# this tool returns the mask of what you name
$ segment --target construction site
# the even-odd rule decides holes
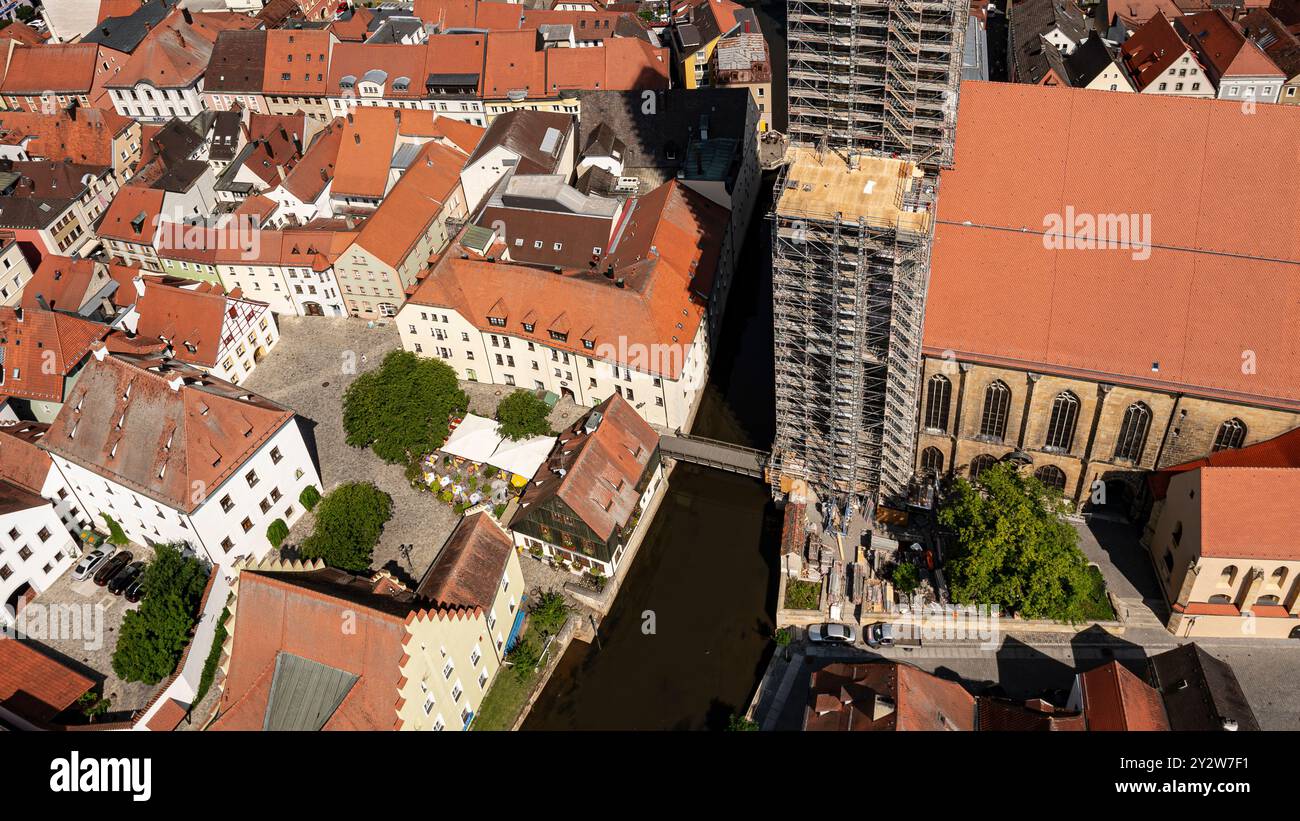
[[[921,343],[940,169],[951,166],[968,0],[789,0],[788,10],[790,146],[777,180],[772,215],[776,434],[767,477],[776,498],[808,510],[795,527],[823,546],[809,545],[827,594],[854,587],[848,598],[861,603],[860,584],[889,562],[890,547],[909,537],[892,514],[933,495],[914,475]]]

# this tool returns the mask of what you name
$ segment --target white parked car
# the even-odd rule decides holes
[[[81,581],[91,576],[115,550],[106,547],[97,549],[83,557],[74,568],[72,576],[74,580]]]
[[[808,632],[808,637],[811,642],[818,643],[853,644],[857,636],[855,628],[850,625],[835,623],[823,623],[810,626]]]

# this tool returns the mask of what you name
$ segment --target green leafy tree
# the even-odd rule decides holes
[[[268,540],[274,548],[278,549],[284,541],[289,536],[289,529],[284,520],[278,518],[268,526],[267,535]]]
[[[320,491],[313,485],[307,485],[300,493],[299,500],[306,510],[312,511],[322,498]]]
[[[727,729],[729,731],[733,731],[750,732],[759,730],[759,725],[755,722],[741,715],[733,713],[730,717]]]
[[[77,699],[76,703],[81,712],[92,724],[95,719],[108,711],[111,705],[111,701],[93,692],[86,692]]]
[[[540,594],[530,609],[530,617],[537,632],[542,635],[553,635],[558,633],[567,620],[570,610],[570,606],[562,594],[552,590]]]
[[[199,604],[207,581],[208,572],[197,559],[184,557],[176,546],[158,545],[154,561],[146,569],[144,575],[145,598],[138,609],[126,612],[112,659],[112,666],[116,674],[124,680],[155,684],[172,673],[191,637],[191,632],[197,620]]]
[[[120,525],[107,513],[101,513],[101,516],[104,520],[109,531],[109,543],[119,546],[124,546],[129,544],[129,540]]]
[[[544,401],[528,390],[519,389],[507,396],[498,404],[497,415],[501,434],[513,440],[517,440],[535,436],[545,436],[553,433],[548,421],[549,409]]]
[[[354,572],[364,571],[369,568],[373,550],[392,511],[392,498],[372,484],[356,482],[341,485],[322,500],[317,513],[313,533],[304,540],[301,546],[301,555],[307,559],[322,558],[330,566]]]
[[[423,358],[407,351],[395,351],[387,355],[379,368],[362,374],[349,386],[344,396],[343,421],[347,443],[354,447],[371,447],[377,456],[389,463],[405,463],[437,450],[448,437],[447,423],[452,415],[464,413],[468,406],[468,397],[459,387],[454,370],[441,360]]]
[[[912,593],[917,587],[919,583],[919,574],[916,567],[909,562],[902,562],[894,566],[891,580],[895,588],[903,593]]]
[[[1060,516],[1061,496],[1032,477],[1021,473],[1010,463],[1001,463],[982,472],[974,484],[962,479],[956,482],[952,494],[939,511],[939,522],[956,533],[957,545],[944,564],[955,602],[970,604],[995,604],[1026,617],[1078,622],[1089,617],[1096,592],[1096,581],[1077,543],[1077,532]]]

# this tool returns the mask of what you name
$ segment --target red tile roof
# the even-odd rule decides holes
[[[303,157],[280,185],[303,203],[314,202],[324,189],[335,178],[337,162],[345,130],[345,119],[336,118],[314,136]]]
[[[704,314],[721,243],[722,226],[727,222],[727,210],[673,180],[637,201],[616,246],[605,257],[626,287],[619,287],[600,272],[568,269],[561,274],[533,267],[460,258],[458,253],[446,253],[410,298],[413,303],[453,308],[469,321],[486,330],[491,328],[487,315],[499,301],[504,306],[509,334],[587,357],[607,346],[615,359],[624,351],[618,341],[625,338],[628,346],[657,345],[684,352],[694,341]],[[685,355],[665,357],[666,362],[620,362],[673,380],[681,376]],[[549,330],[562,320],[572,332],[565,342],[550,338]],[[522,327],[529,314],[537,315],[531,332]],[[593,342],[593,350],[584,347],[583,338]]]
[[[220,717],[212,728],[219,730],[259,730],[263,728],[277,655],[287,653],[357,675],[358,679],[346,697],[322,727],[326,730],[397,730],[397,707],[410,620],[418,618],[465,618],[466,610],[424,610],[427,604],[399,587],[371,582],[331,569],[305,572],[272,573],[244,570],[240,575],[230,664],[220,700]],[[338,621],[346,613],[354,630],[340,631]]]
[[[221,286],[204,283],[194,288],[180,288],[156,282],[146,282],[144,294],[135,302],[137,317],[136,335],[151,341],[161,339],[171,344],[175,358],[188,364],[209,368],[216,367],[224,322],[230,301]]]
[[[104,84],[110,88],[128,88],[144,81],[158,88],[184,88],[194,83],[206,71],[217,38],[221,31],[253,29],[259,22],[245,15],[225,12],[208,12],[192,15],[192,22],[187,23],[178,9],[151,31],[133,52],[119,73]]]
[[[331,34],[325,30],[268,30],[262,92],[267,95],[319,97],[324,95],[327,87],[330,55],[333,46]]]
[[[62,95],[75,94],[89,94],[94,84],[100,47],[93,44],[46,44],[39,46],[21,46],[13,50],[3,81],[0,85],[0,92],[9,95],[40,95],[46,92]]]
[[[31,721],[40,723],[47,721],[69,707],[82,695],[95,685],[91,679],[38,651],[28,641],[15,639],[0,640],[0,705]]]
[[[1300,561],[1300,468],[1205,467],[1200,469],[1200,488],[1201,555],[1220,558],[1271,559],[1286,561]]]
[[[485,511],[462,518],[415,591],[418,597],[445,605],[472,607],[489,610],[494,602],[514,546],[511,538]]]
[[[151,245],[162,209],[165,194],[164,190],[131,185],[126,185],[121,188],[106,211],[96,232],[101,238],[122,240],[136,244]],[[141,226],[138,232],[133,223]]]
[[[1083,692],[1084,713],[1089,731],[1168,731],[1169,727],[1160,696],[1154,689],[1116,661],[1112,661],[1079,676]]]
[[[558,498],[604,542],[629,523],[639,500],[638,484],[648,469],[659,443],[658,435],[620,394],[615,394],[592,410],[591,414],[560,434],[557,444],[525,489],[514,522],[525,520],[549,499]],[[598,427],[588,434],[583,425],[597,413],[601,414]]]
[[[38,296],[45,300],[48,309],[78,313],[97,272],[103,280],[103,284],[107,284],[107,272],[94,260],[86,258],[75,258],[47,255],[43,259],[31,278],[23,288],[21,304],[24,308],[39,308]]]
[[[47,453],[40,449],[39,444],[48,430],[48,424],[26,421],[0,426],[0,477],[33,493],[42,493],[52,462]]]
[[[1151,474],[1149,481],[1155,499],[1165,498],[1169,482],[1176,474],[1204,467],[1273,467],[1300,468],[1300,428],[1243,448],[1230,448],[1214,452],[1206,457],[1166,468]]]
[[[27,399],[56,402],[63,401],[65,378],[85,360],[93,343],[104,338],[110,332],[108,326],[67,314],[37,309],[16,309],[12,307],[0,307],[0,350],[4,365],[4,373],[0,383],[0,394]]]
[[[906,664],[888,660],[861,664],[833,663],[813,673],[805,715],[805,730],[821,731],[973,731],[976,727],[976,699],[957,682],[948,681]]]
[[[1300,339],[1290,330],[1300,324],[1300,190],[1269,170],[1238,162],[1244,149],[1270,156],[1300,155],[1300,107],[1268,105],[1247,116],[1232,102],[972,82],[964,85],[954,170],[943,174],[924,335],[925,353],[984,362],[1288,408],[1300,408]],[[1045,236],[1050,216],[1124,214],[1138,207],[1150,216],[1150,258],[1135,259],[1135,249],[1053,249]],[[1095,145],[1147,145],[1166,140],[1169,133],[1181,134],[1180,173],[1172,174],[1140,151],[1094,151]],[[1243,374],[1242,351],[1254,351],[1260,368]],[[1007,116],[1035,125],[1006,133]],[[1006,293],[1017,293],[1016,311],[1007,311]]]
[[[1121,54],[1127,68],[1136,81],[1138,90],[1144,90],[1190,49],[1164,15],[1156,14],[1121,45]]]
[[[131,127],[132,121],[110,110],[91,108],[80,108],[72,117],[65,110],[53,115],[28,112],[10,111],[0,112],[0,144],[17,145],[30,138],[26,151],[29,157],[54,160],[68,159],[76,163],[111,166],[115,163],[113,139]]]
[[[359,87],[368,72],[381,71],[386,75],[381,83],[384,97],[391,99],[422,99],[426,94],[426,47],[422,45],[341,43],[335,47],[330,59],[327,92],[334,97],[351,93],[360,94]],[[396,87],[397,81],[403,78],[408,82],[403,90]],[[346,77],[353,83],[350,88],[345,87],[343,82]]]
[[[1222,10],[1217,9],[1186,15],[1177,19],[1175,24],[1185,39],[1192,44],[1210,76],[1217,84],[1221,79],[1241,76],[1276,75],[1280,81],[1286,79],[1282,73],[1254,43],[1246,39],[1244,35]]]
[[[192,511],[208,497],[194,493],[196,487],[213,492],[274,434],[295,419],[291,410],[174,360],[118,355],[92,356],[42,443],[47,450],[178,510]]]
[[[460,184],[459,174],[468,159],[468,154],[438,142],[428,142],[374,212],[362,225],[356,243],[387,264],[396,267],[408,256]]]

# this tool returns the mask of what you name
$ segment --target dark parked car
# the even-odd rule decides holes
[[[131,603],[137,603],[143,598],[146,592],[144,585],[145,575],[143,572],[125,589],[124,598]]]
[[[141,576],[146,565],[144,561],[137,561],[130,564],[114,575],[107,585],[107,590],[114,595],[122,595],[126,590],[137,578]]]
[[[132,561],[133,555],[130,551],[121,551],[116,553],[109,559],[101,565],[94,575],[93,580],[96,585],[102,587],[106,586],[110,580]]]

